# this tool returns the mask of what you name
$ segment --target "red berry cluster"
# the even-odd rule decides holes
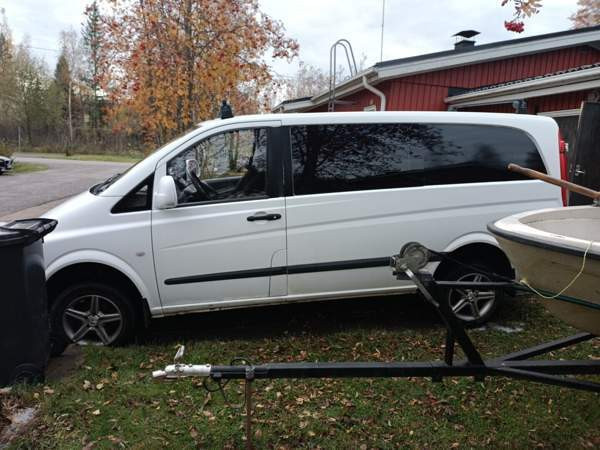
[[[522,33],[524,30],[524,23],[520,21],[516,21],[512,20],[514,21],[505,21],[504,24],[505,28],[509,31],[510,31],[518,33]]]

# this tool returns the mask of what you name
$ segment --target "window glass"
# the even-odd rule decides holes
[[[267,138],[266,129],[245,129],[217,134],[199,142],[172,159],[167,166],[167,174],[173,176],[177,191],[179,204],[193,203],[207,201],[228,201],[256,197],[266,196]]]
[[[152,196],[152,192],[154,173],[145,180],[124,197],[113,207],[112,212],[116,214],[119,213],[131,212],[147,210],[151,210]]]
[[[294,191],[296,195],[415,186],[420,184],[418,168],[412,155],[418,143],[419,125],[414,125],[408,130],[394,124],[360,124],[358,125],[325,125],[293,127],[291,131],[292,156],[294,180]]]
[[[325,125],[292,127],[291,135],[294,193],[298,195],[333,192],[410,187],[426,185],[515,180],[525,178],[506,169],[510,161],[545,173],[545,168],[535,145],[523,131],[511,128],[481,125],[437,124],[381,124]]]
[[[518,180],[527,178],[507,170],[508,163],[513,163],[545,173],[545,168],[536,147],[524,131],[512,128],[497,126],[448,124],[431,125],[431,134],[438,137],[430,145],[424,146],[422,155],[424,184],[428,185]]]

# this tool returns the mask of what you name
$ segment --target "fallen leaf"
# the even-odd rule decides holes
[[[96,389],[98,390],[102,390],[104,386],[104,384],[103,383],[99,383],[96,385]]]
[[[100,411],[101,410],[97,409],[93,411],[92,412],[91,414],[95,416],[96,416],[100,415]]]

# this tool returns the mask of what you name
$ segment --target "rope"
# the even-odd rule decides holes
[[[584,271],[587,255],[595,241],[590,241],[584,253],[581,268],[571,281],[561,290],[557,293],[551,296],[545,295],[534,288],[530,285],[526,279],[521,279],[520,283],[528,287],[528,288],[539,296],[546,299],[555,299],[560,296],[568,289],[574,284]]]

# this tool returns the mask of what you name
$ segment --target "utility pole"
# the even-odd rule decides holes
[[[384,29],[385,8],[385,0],[382,0],[382,9],[381,30],[380,51],[380,61],[383,61],[383,49]]]

